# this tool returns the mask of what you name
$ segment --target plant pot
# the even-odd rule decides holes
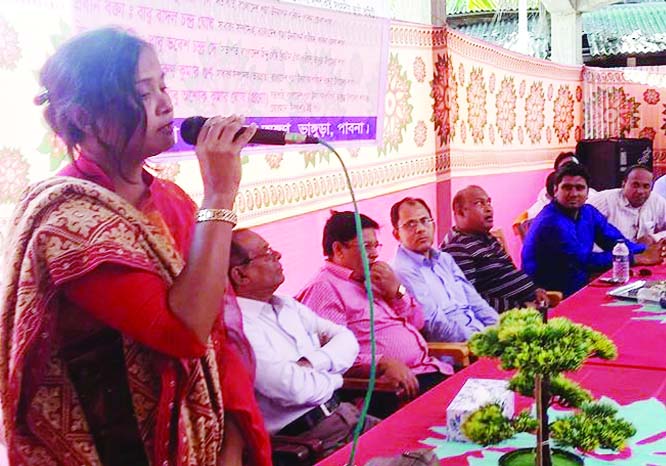
[[[500,458],[498,464],[501,466],[536,466],[536,451],[532,448],[521,448],[505,454]],[[572,453],[558,449],[551,450],[552,466],[577,466],[584,465],[584,462],[582,458]]]

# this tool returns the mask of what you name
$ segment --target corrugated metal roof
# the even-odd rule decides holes
[[[465,25],[453,26],[453,28],[464,33],[500,46],[509,49],[513,49],[518,39],[518,18],[511,18],[499,21],[487,22],[478,22],[473,24]],[[539,16],[532,15],[528,17],[528,31],[530,39],[531,55],[540,58],[547,58],[550,52],[549,27],[547,24],[545,30],[539,20]]]
[[[654,53],[666,50],[666,1],[655,1],[648,3],[626,4],[613,5],[597,10],[582,14],[583,30],[587,35],[591,56],[635,55],[639,54]]]
[[[590,55],[594,57],[624,55],[633,55],[657,53],[666,50],[666,0],[654,1],[648,2],[610,5],[600,9],[582,14],[583,32],[587,34]],[[511,44],[515,42],[518,28],[518,19],[514,16],[492,21],[484,21],[451,27],[473,36],[510,49]],[[538,25],[538,16],[531,15],[528,20],[528,28],[533,49],[533,55],[545,59],[548,55],[550,37]]]
[[[473,13],[500,11],[518,11],[518,0],[446,0],[446,10],[447,16],[463,15]],[[541,0],[527,0],[528,9],[538,9]]]

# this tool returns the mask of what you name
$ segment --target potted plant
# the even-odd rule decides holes
[[[564,318],[556,318],[546,321],[547,310],[517,309],[502,314],[499,325],[474,335],[469,342],[470,349],[475,355],[499,358],[503,369],[517,371],[509,382],[509,389],[522,395],[535,398],[537,418],[533,418],[527,409],[512,419],[504,417],[499,404],[490,404],[482,407],[470,415],[462,425],[463,433],[473,441],[485,446],[501,442],[520,432],[537,432],[537,444],[535,448],[512,451],[500,458],[500,465],[513,466],[558,466],[584,464],[579,456],[563,450],[551,449],[549,443],[551,438],[560,446],[572,447],[587,451],[603,448],[618,450],[623,448],[627,439],[634,435],[636,431],[632,424],[616,416],[616,409],[612,406],[594,401],[589,391],[583,389],[575,382],[563,376],[563,372],[579,370],[586,359],[593,356],[605,359],[615,359],[617,351],[615,345],[603,334]],[[549,423],[546,409],[553,404],[575,409],[574,413]]]

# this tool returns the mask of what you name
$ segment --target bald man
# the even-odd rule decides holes
[[[442,250],[450,254],[479,293],[493,308],[499,312],[546,299],[545,291],[537,288],[528,276],[516,268],[510,257],[501,244],[490,232],[494,222],[491,199],[481,187],[472,185],[460,190],[453,199],[453,210],[456,225],[446,236],[441,246]]]
[[[652,193],[652,187],[653,175],[649,167],[638,165],[633,165],[626,170],[621,188],[605,190],[589,197],[588,204],[596,207],[609,222],[614,226],[627,238],[634,242],[649,244],[666,236],[666,199]]]

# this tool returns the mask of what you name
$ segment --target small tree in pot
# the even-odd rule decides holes
[[[532,418],[527,410],[512,419],[505,418],[499,405],[489,404],[472,413],[462,425],[462,430],[469,439],[483,445],[491,445],[512,437],[519,432],[537,432],[537,448],[512,452],[500,458],[500,464],[509,465],[535,464],[541,466],[584,464],[578,456],[559,450],[550,451],[549,439],[553,438],[558,445],[578,448],[584,451],[591,451],[599,448],[622,449],[627,439],[635,434],[635,428],[628,422],[617,417],[615,408],[609,405],[594,402],[590,393],[562,375],[562,372],[579,370],[586,358],[594,356],[604,359],[616,358],[616,347],[605,335],[564,318],[555,318],[546,322],[543,314],[533,309],[518,309],[503,313],[499,325],[474,335],[468,343],[475,355],[499,358],[504,370],[518,370],[509,383],[509,389],[522,395],[536,398],[537,419]],[[575,413],[549,423],[546,409],[553,404],[577,409]]]

